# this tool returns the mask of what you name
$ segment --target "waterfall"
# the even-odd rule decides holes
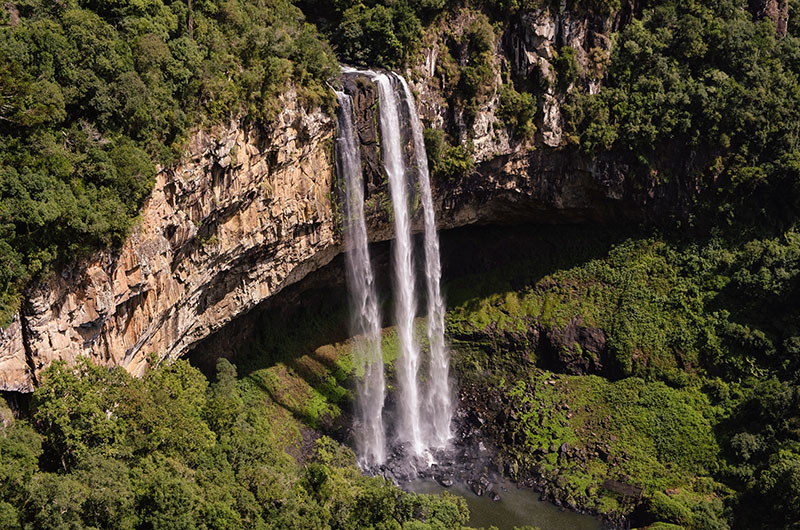
[[[361,159],[354,130],[352,102],[351,97],[342,92],[336,92],[339,105],[337,147],[337,173],[344,181],[345,208],[344,217],[344,235],[346,247],[346,261],[352,320],[352,333],[357,336],[355,361],[358,367],[363,368],[363,376],[357,379],[357,413],[361,427],[358,431],[358,453],[361,466],[369,467],[382,464],[387,456],[382,414],[384,403],[385,387],[381,347],[380,320],[373,272],[370,260],[364,210],[364,186],[361,165]]]
[[[366,76],[375,84],[378,93],[380,152],[392,202],[395,237],[392,248],[394,276],[395,321],[399,342],[399,352],[396,364],[398,399],[394,439],[406,445],[410,456],[433,458],[428,450],[445,448],[451,438],[450,425],[453,407],[449,376],[449,357],[444,337],[444,319],[445,307],[441,291],[441,262],[428,167],[421,124],[412,94],[405,80],[399,75],[356,70],[343,66],[343,73]],[[340,107],[337,146],[337,168],[346,185],[345,239],[347,246],[348,281],[354,322],[353,331],[359,338],[357,352],[359,364],[364,366],[364,376],[358,380],[359,461],[365,468],[379,465],[387,459],[386,437],[382,421],[385,387],[380,346],[380,318],[370,260],[364,210],[364,189],[360,155],[353,123],[353,102],[347,94],[337,92]],[[427,334],[430,350],[424,397],[420,380],[421,349],[415,337],[414,322],[418,310],[411,221],[413,212],[411,205],[415,191],[409,177],[415,177],[419,187],[424,227],[425,286],[427,297]],[[403,130],[401,124],[411,125]]]
[[[393,207],[395,230],[395,241],[393,247],[393,258],[395,270],[395,310],[400,350],[398,371],[400,398],[400,424],[397,430],[397,436],[401,441],[409,442],[412,453],[419,456],[424,450],[420,420],[420,407],[418,377],[420,352],[414,336],[414,320],[416,312],[415,278],[412,253],[411,226],[409,208],[409,196],[404,164],[400,123],[400,114],[393,86],[389,75],[381,74],[373,78],[378,87],[380,118],[381,144],[384,167],[388,176],[390,191]]]
[[[444,322],[445,306],[441,291],[441,269],[439,243],[435,220],[427,159],[424,142],[423,131],[412,93],[403,77],[397,76],[402,86],[410,120],[418,179],[423,210],[425,267],[427,296],[428,326],[427,332],[430,348],[430,354],[426,403],[431,425],[426,437],[427,444],[431,447],[445,447],[451,437],[450,426],[452,415],[452,403],[449,379],[449,356],[444,339]]]

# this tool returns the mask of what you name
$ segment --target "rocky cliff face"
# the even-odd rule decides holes
[[[640,205],[664,191],[648,190],[648,197],[637,197],[626,185],[627,166],[620,160],[589,159],[564,145],[562,107],[565,96],[572,91],[595,93],[599,90],[611,52],[611,34],[630,20],[635,10],[633,3],[615,14],[603,15],[569,11],[562,4],[562,8],[545,8],[519,13],[509,20],[502,34],[496,34],[491,57],[492,78],[473,121],[466,120],[456,98],[452,98],[452,83],[446,63],[454,57],[464,66],[469,62],[469,33],[481,14],[466,9],[447,16],[427,34],[420,59],[405,72],[417,96],[419,110],[425,122],[432,127],[448,131],[458,144],[471,146],[476,168],[474,173],[435,183],[442,208],[440,224],[447,228],[473,223],[562,222],[617,219],[631,216],[658,215],[662,212],[644,212]],[[537,87],[538,109],[536,120],[537,133],[533,139],[522,138],[504,124],[499,115],[502,84],[510,85],[512,78]],[[554,60],[569,47],[578,69],[576,79],[569,87],[558,88]]]
[[[143,208],[141,220],[122,249],[98,253],[32,288],[18,318],[0,335],[0,390],[30,391],[40,371],[55,360],[88,356],[100,364],[125,366],[132,373],[141,374],[154,353],[157,360],[180,357],[192,344],[217,330],[232,319],[332,259],[339,252],[334,220],[332,152],[333,124],[328,115],[304,110],[293,92],[284,96],[283,110],[270,131],[260,132],[234,124],[214,134],[200,133],[192,137],[184,164],[159,173],[153,192]]]
[[[463,109],[446,96],[448,85],[452,85],[450,70],[446,66],[448,55],[463,66],[469,62],[469,33],[472,25],[483,15],[474,11],[464,10],[448,15],[426,35],[424,48],[419,60],[408,69],[412,85],[419,95],[419,111],[432,126],[450,130],[461,144],[472,142],[475,160],[481,162],[520,150],[520,138],[513,138],[498,116],[501,85],[515,79],[535,87],[539,100],[538,135],[536,143],[548,147],[560,147],[563,139],[563,120],[561,107],[565,93],[575,90],[595,93],[599,90],[611,51],[611,34],[631,19],[636,7],[632,4],[613,14],[603,15],[586,11],[572,12],[563,5],[559,8],[550,7],[520,12],[509,19],[502,34],[497,34],[491,64],[494,74],[473,123],[465,119]],[[555,59],[570,48],[578,69],[576,82],[561,89],[557,86]]]

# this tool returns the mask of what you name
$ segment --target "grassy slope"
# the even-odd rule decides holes
[[[628,240],[614,247],[607,255],[591,259],[580,265],[554,269],[533,261],[514,263],[494,272],[490,278],[470,277],[459,279],[450,286],[452,308],[448,321],[448,331],[455,340],[480,334],[490,326],[495,332],[524,332],[534,324],[545,330],[562,330],[571,322],[578,319],[583,327],[603,329],[607,336],[611,359],[620,375],[682,379],[684,367],[698,366],[704,345],[702,332],[709,326],[709,315],[704,313],[705,305],[718,291],[712,284],[723,281],[712,271],[702,271],[679,249],[655,238]],[[704,249],[708,263],[715,265],[721,260],[712,249]],[[522,288],[513,289],[507,278],[513,278]]]
[[[287,412],[294,420],[295,430],[304,427],[331,429],[354,399],[352,377],[363,373],[356,354],[357,339],[351,338],[337,342],[329,342],[331,337],[342,336],[345,318],[342,308],[333,300],[314,307],[305,307],[293,320],[302,324],[298,326],[286,326],[282,320],[265,320],[260,323],[259,331],[247,357],[240,364],[240,373],[245,374],[239,383],[251,402],[267,402]],[[393,366],[399,347],[396,328],[390,326],[382,331],[382,352],[387,371],[388,391],[392,392]],[[417,320],[416,338],[423,350],[428,347],[423,318]]]

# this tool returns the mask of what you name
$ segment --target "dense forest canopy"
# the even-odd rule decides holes
[[[800,42],[793,26],[787,35],[778,37],[774,23],[766,18],[756,22],[737,0],[649,2],[641,15],[618,34],[604,86],[596,96],[575,96],[572,140],[592,154],[611,151],[627,157],[658,180],[682,179],[696,183],[701,192],[699,207],[715,208],[728,220],[738,215],[742,224],[776,223],[784,227],[794,224],[800,209]],[[682,158],[692,160],[689,164],[679,162]]]
[[[110,371],[82,361],[75,370],[60,364],[53,366],[37,391],[32,408],[32,425],[13,419],[8,408],[0,409],[0,526],[8,530],[24,528],[42,530],[89,529],[313,529],[336,528],[371,529],[460,530],[467,516],[464,500],[453,496],[408,495],[380,478],[364,478],[355,467],[355,456],[350,450],[324,437],[317,441],[312,459],[301,469],[282,447],[296,436],[289,422],[266,411],[254,394],[236,386],[236,369],[224,359],[218,366],[216,382],[210,386],[204,376],[184,360],[154,371],[141,379],[133,378],[120,367]]]

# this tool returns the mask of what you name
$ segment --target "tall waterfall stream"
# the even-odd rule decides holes
[[[360,427],[358,447],[359,458],[362,466],[372,466],[382,464],[386,457],[386,441],[382,417],[385,395],[385,385],[381,347],[381,325],[374,276],[368,248],[368,239],[364,213],[364,195],[360,153],[356,142],[352,116],[352,99],[344,92],[337,92],[340,109],[338,122],[339,134],[337,141],[337,173],[345,178],[345,208],[344,225],[348,290],[350,298],[353,334],[361,338],[357,343],[357,353],[364,371],[357,380],[357,411]]]
[[[359,338],[357,366],[363,370],[357,382],[358,457],[362,467],[380,466],[387,459],[387,433],[391,433],[391,443],[403,445],[407,455],[419,462],[433,463],[433,449],[445,449],[451,437],[452,401],[449,373],[449,358],[444,337],[444,303],[441,292],[441,271],[439,247],[427,160],[420,121],[413,96],[406,81],[396,74],[362,71],[358,73],[374,82],[378,95],[380,141],[383,169],[388,180],[394,224],[393,265],[394,322],[398,329],[399,353],[396,363],[398,396],[396,420],[393,425],[384,425],[385,381],[380,343],[380,316],[375,289],[375,281],[369,254],[364,202],[365,186],[353,117],[352,98],[343,92],[336,92],[339,104],[337,151],[337,169],[344,182],[345,210],[344,234],[347,252],[348,286],[353,324],[352,333]],[[416,269],[411,225],[416,203],[421,205],[424,225],[424,269],[427,306],[428,373],[420,374],[423,352],[414,334],[418,306]],[[410,145],[411,154],[403,148]]]

